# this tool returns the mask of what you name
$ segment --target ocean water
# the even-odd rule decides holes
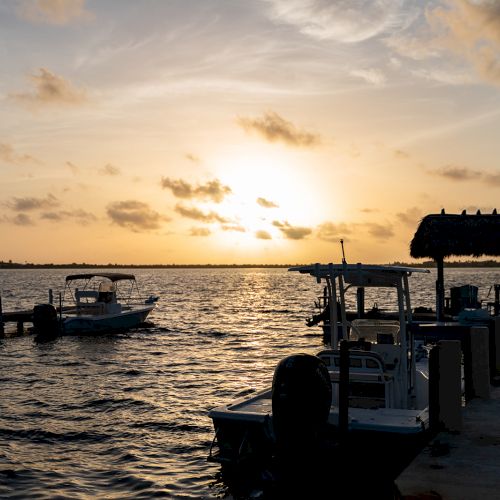
[[[219,465],[206,461],[214,434],[211,420],[207,416],[209,409],[269,385],[277,362],[285,356],[298,352],[315,353],[324,346],[320,328],[307,328],[304,320],[316,311],[312,303],[324,288],[311,277],[278,269],[134,269],[143,295],[159,294],[160,299],[146,326],[118,334],[61,337],[48,342],[37,342],[33,335],[0,338],[0,498],[106,498],[238,498],[222,477]],[[0,287],[4,311],[29,308],[46,301],[51,287],[56,297],[69,270],[0,270]],[[479,299],[492,300],[491,284],[500,283],[500,269],[445,269],[445,288],[467,284],[479,286]],[[415,273],[410,279],[414,306],[434,307],[435,269],[429,274]],[[367,296],[367,308],[376,302],[379,308],[387,307],[390,296]]]

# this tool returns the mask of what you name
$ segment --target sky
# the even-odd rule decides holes
[[[491,213],[497,206],[500,181],[500,0],[140,0],[3,0],[0,4],[0,226],[0,260],[32,263],[155,264],[286,264],[340,261],[343,238],[347,261],[369,263],[410,262],[409,245],[421,218],[430,213]]]

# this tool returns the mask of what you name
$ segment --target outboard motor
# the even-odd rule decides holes
[[[56,308],[51,304],[39,304],[34,306],[33,311],[33,326],[37,333],[43,335],[53,335],[58,333],[59,325],[58,317]]]
[[[272,389],[272,404],[273,424],[278,453],[285,457],[299,453],[309,453],[315,449],[322,434],[326,427],[332,400],[332,388],[328,370],[324,362],[316,356],[305,354],[298,354],[287,357],[280,361],[274,373]]]

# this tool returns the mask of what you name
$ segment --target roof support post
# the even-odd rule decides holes
[[[436,321],[443,321],[444,319],[444,261],[443,257],[438,257],[435,259],[437,266],[437,270],[436,293]]]

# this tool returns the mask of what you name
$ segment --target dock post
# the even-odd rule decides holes
[[[2,304],[2,299],[0,294],[0,335],[2,335],[3,336],[5,332],[4,331],[3,313]]]
[[[431,350],[429,356],[429,413],[430,425],[433,432],[438,432],[442,430],[453,431],[460,431],[462,427],[462,409],[461,404],[462,400],[461,389],[461,354],[460,341],[456,340],[450,340],[446,341],[439,341],[436,347]]]
[[[51,289],[49,289],[48,292],[49,299],[47,300],[49,300],[49,304],[53,304],[53,290]]]
[[[339,380],[339,398],[338,402],[339,410],[339,434],[342,443],[346,443],[348,432],[348,417],[349,395],[349,342],[345,340],[340,341]]]
[[[494,335],[495,357],[495,364],[493,368],[495,369],[495,376],[500,375],[500,316],[493,317],[494,325]]]
[[[489,331],[487,327],[481,326],[474,326],[470,328],[470,345],[471,377],[473,396],[485,399],[490,399],[490,380],[489,357]]]

